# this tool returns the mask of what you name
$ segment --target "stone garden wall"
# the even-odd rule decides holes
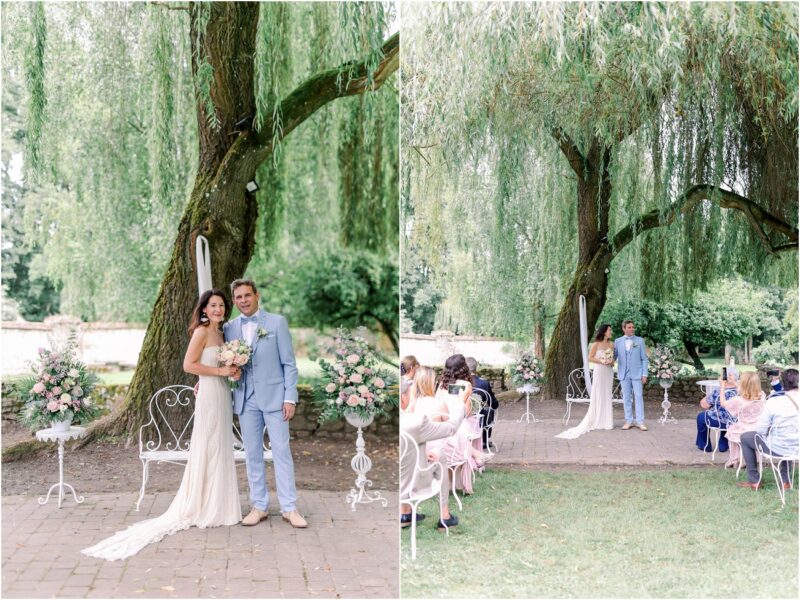
[[[313,394],[311,386],[302,384],[297,386],[300,401],[291,423],[291,432],[294,437],[299,438],[315,437],[338,440],[354,440],[355,429],[344,421],[327,423],[321,426],[316,422],[318,411],[312,400]],[[105,413],[119,405],[127,392],[128,385],[112,385],[110,386],[97,386],[92,395],[93,400],[103,407]],[[396,412],[389,417],[379,417],[363,431],[366,437],[375,436],[385,440],[396,440],[398,436],[398,415]],[[2,382],[2,419],[14,420],[25,402],[14,389],[13,383]]]

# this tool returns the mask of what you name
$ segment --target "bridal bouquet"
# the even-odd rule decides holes
[[[216,357],[220,364],[226,366],[231,366],[242,367],[248,363],[252,352],[251,348],[242,340],[235,339],[223,344],[218,351]],[[239,383],[229,377],[228,381],[230,389],[235,389],[239,387]]]
[[[602,354],[602,358],[605,363],[609,365],[613,365],[614,355],[614,350],[609,348],[609,349],[604,350]]]
[[[667,346],[663,345],[657,345],[655,349],[652,362],[650,366],[651,372],[655,372],[656,376],[659,380],[668,379],[672,379],[680,373],[681,367],[675,359],[673,350]]]
[[[326,383],[315,388],[315,400],[321,410],[318,423],[337,420],[348,414],[356,414],[365,418],[384,413],[398,404],[397,394],[389,388],[395,383],[395,376],[389,371],[381,366],[377,354],[364,339],[354,335],[346,329],[339,329],[331,350],[335,357],[333,363],[320,358],[318,362]]]
[[[91,402],[89,396],[97,382],[96,375],[88,371],[86,365],[76,359],[74,351],[74,337],[70,339],[64,347],[50,350],[38,348],[38,358],[30,363],[33,375],[26,378],[19,384],[18,389],[21,395],[27,399],[19,417],[20,421],[32,430],[47,427],[55,422],[62,421],[85,423],[90,421],[100,414],[100,409]]]
[[[544,376],[543,370],[538,359],[534,357],[531,351],[523,351],[520,355],[516,363],[511,366],[511,374],[513,382],[517,385],[521,385],[530,384],[534,385],[539,383],[543,380]]]

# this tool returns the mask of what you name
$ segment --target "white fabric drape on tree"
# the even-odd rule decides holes
[[[198,297],[206,291],[212,289],[211,261],[210,254],[210,246],[208,240],[202,234],[196,238],[196,264],[198,284]]]
[[[586,302],[585,298],[582,294],[579,298],[579,304],[581,347],[583,362],[584,377],[586,384],[586,390],[589,397],[591,397],[591,391],[592,387],[591,378],[591,374],[589,366],[588,349],[588,330],[586,308]]]

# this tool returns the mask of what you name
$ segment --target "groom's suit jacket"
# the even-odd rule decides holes
[[[614,353],[617,360],[617,375],[619,380],[628,379],[639,379],[648,374],[648,359],[643,338],[637,336],[633,336],[632,344],[630,350],[626,350],[625,336],[615,339],[614,348]]]
[[[252,351],[250,361],[244,366],[239,387],[233,390],[233,409],[236,414],[241,415],[245,402],[254,400],[262,411],[269,412],[281,410],[284,402],[298,403],[297,387],[298,373],[290,334],[287,321],[282,315],[268,313],[260,309],[257,313],[258,320],[255,334],[251,345]],[[244,340],[242,330],[242,315],[224,325],[224,340],[229,341],[234,339]],[[266,330],[267,335],[259,337],[257,333],[259,329]]]

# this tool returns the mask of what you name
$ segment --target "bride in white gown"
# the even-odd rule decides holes
[[[123,559],[135,554],[144,547],[178,531],[194,526],[201,528],[233,525],[241,522],[242,514],[233,451],[232,416],[231,393],[225,377],[237,375],[236,367],[217,366],[216,352],[223,343],[222,324],[230,314],[230,306],[223,292],[211,289],[201,296],[193,313],[190,331],[192,336],[184,360],[184,371],[200,376],[188,459],[179,489],[167,511],[158,517],[137,523],[81,552],[89,556],[111,560]]]
[[[591,430],[600,429],[608,430],[613,429],[612,397],[614,378],[613,364],[614,360],[613,356],[614,348],[612,337],[613,333],[610,324],[601,324],[595,336],[595,340],[589,350],[589,361],[595,365],[592,375],[591,393],[588,411],[582,421],[576,426],[564,431],[555,437],[563,439],[574,439]]]

